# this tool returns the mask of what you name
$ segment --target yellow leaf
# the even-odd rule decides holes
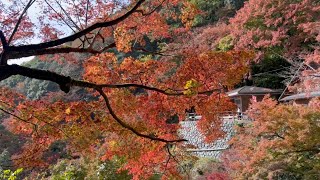
[[[68,116],[71,112],[71,109],[69,108],[68,107],[65,111],[65,112]]]
[[[193,96],[197,94],[197,89],[200,85],[200,83],[194,79],[190,79],[192,80],[187,81],[184,87],[184,89],[185,89],[183,93],[188,96]]]
[[[107,144],[109,144],[109,148],[112,150],[115,149],[116,145],[117,147],[117,142],[113,140],[114,141],[111,141]]]
[[[196,88],[200,86],[199,82],[198,82],[194,79],[190,79],[192,80],[187,81],[184,87],[186,89]]]

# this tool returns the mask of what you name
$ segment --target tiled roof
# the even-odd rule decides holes
[[[313,91],[315,92],[303,93],[297,94],[285,97],[280,100],[281,101],[288,101],[292,100],[305,99],[309,99],[315,97],[319,97],[320,95],[320,91]]]
[[[231,97],[241,95],[252,95],[275,94],[281,94],[282,92],[282,90],[277,90],[266,88],[250,86],[244,86],[239,88],[238,88],[234,90],[227,92],[228,96]]]

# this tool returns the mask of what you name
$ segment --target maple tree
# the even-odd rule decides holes
[[[291,87],[301,91],[306,90],[308,91],[316,89],[319,82],[315,77],[319,73],[317,68],[314,68],[303,70],[299,68],[301,63],[305,64],[309,67],[319,63],[319,20],[320,15],[319,11],[320,5],[318,1],[310,0],[300,0],[296,1],[288,0],[283,1],[271,0],[265,1],[255,0],[251,0],[246,2],[243,8],[238,11],[235,17],[230,19],[230,23],[233,28],[230,34],[233,38],[235,49],[254,49],[256,52],[256,59],[259,60],[263,59],[263,56],[274,56],[285,60],[294,65],[294,69],[294,73],[298,71],[300,76],[301,84],[296,84],[296,87]],[[297,66],[293,64],[296,63],[300,64]]]
[[[310,103],[308,107],[300,105],[277,105],[277,102],[268,97],[261,102],[253,102],[248,112],[249,116],[255,120],[250,124],[237,128],[237,136],[235,136],[231,143],[234,148],[229,153],[225,161],[228,167],[234,170],[232,176],[239,178],[281,178],[279,177],[310,179],[315,179],[319,178],[319,126],[319,99],[315,99]]]
[[[48,150],[56,142],[63,141],[67,143],[66,149],[73,157],[79,154],[94,157],[98,156],[104,160],[111,159],[116,155],[125,158],[127,163],[121,168],[132,174],[134,179],[149,177],[158,172],[165,178],[179,175],[174,149],[182,149],[184,140],[178,138],[177,131],[180,125],[166,123],[167,120],[176,115],[181,120],[185,117],[184,110],[194,106],[203,117],[199,127],[210,142],[223,135],[220,129],[221,122],[218,117],[220,112],[234,108],[224,93],[226,87],[231,88],[241,80],[244,73],[248,71],[247,65],[253,54],[249,51],[214,52],[208,47],[193,47],[197,42],[193,41],[194,35],[190,31],[195,16],[200,12],[192,2],[172,0],[154,1],[141,0],[135,1],[64,1],[46,0],[42,1],[30,0],[26,4],[13,1],[11,5],[1,3],[0,18],[1,61],[0,66],[0,81],[15,75],[54,82],[59,85],[60,90],[67,93],[74,87],[86,88],[92,96],[89,100],[77,99],[64,99],[54,92],[39,100],[28,100],[6,88],[1,88],[1,110],[11,115],[5,124],[10,131],[24,135],[28,140],[23,147],[23,151],[12,158],[19,167],[45,167],[59,158],[57,154],[50,154]],[[83,77],[70,77],[56,72],[13,64],[9,65],[7,60],[31,56],[43,56],[39,58],[45,60],[48,55],[54,56],[50,60],[60,62],[63,58],[65,63],[84,67]],[[163,46],[153,51],[146,49],[147,40],[163,42]],[[33,6],[39,7],[38,22],[34,22],[28,9]],[[135,51],[152,54],[141,59],[129,55]],[[39,43],[27,44],[32,36],[43,39]],[[173,27],[168,24],[168,20],[179,22],[181,26]],[[186,41],[185,46],[176,48],[177,42]],[[71,35],[65,33],[60,29],[68,27]],[[117,54],[129,54],[122,58],[118,58]],[[211,39],[202,34],[204,41]],[[215,34],[217,26],[211,32]],[[217,127],[213,132],[212,126]]]
[[[262,102],[253,102],[248,112],[249,117],[254,121],[236,129],[237,134],[230,143],[232,148],[226,152],[223,161],[233,179],[262,179],[266,178],[271,179],[319,179],[319,158],[318,144],[319,140],[317,136],[319,126],[318,122],[319,116],[318,103],[319,99],[314,99],[306,106],[287,104],[278,104],[276,101],[266,97]],[[257,0],[250,0],[245,3],[243,8],[238,11],[235,17],[230,19],[230,23],[231,29],[229,35],[231,38],[234,49],[253,49],[256,53],[256,60],[270,59],[271,58],[284,60],[293,65],[297,62],[298,68],[292,69],[299,83],[294,84],[295,88],[301,92],[318,90],[318,84],[319,80],[317,79],[319,58],[317,54],[319,50],[319,9],[320,5],[318,1],[306,0],[293,1],[289,0],[280,1],[274,0],[263,1]],[[300,68],[305,66],[309,68]]]
[[[319,16],[319,5],[318,1],[306,0],[293,1],[289,0],[282,1],[272,0],[266,1],[252,0],[245,3],[243,8],[238,11],[236,16],[230,20],[233,27],[241,27],[239,28],[233,28],[232,34],[235,39],[235,46],[238,48],[250,48],[263,49],[263,48],[272,50],[282,55],[291,56],[296,56],[303,52],[308,53],[312,53],[317,47],[316,41],[320,38],[316,26],[318,24]]]

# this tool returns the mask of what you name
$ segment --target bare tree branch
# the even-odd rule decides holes
[[[85,19],[85,27],[87,27],[88,23],[88,16],[89,4],[89,0],[87,0],[86,4],[86,8]]]
[[[33,78],[41,80],[46,80],[54,82],[59,85],[61,90],[68,94],[71,86],[75,86],[94,89],[99,88],[127,88],[131,87],[142,88],[148,90],[153,91],[169,96],[182,96],[185,94],[182,92],[172,92],[173,90],[165,90],[159,89],[155,87],[146,86],[144,85],[131,83],[127,84],[97,84],[79,80],[75,80],[69,77],[65,76],[49,71],[30,68],[14,64],[12,65],[0,66],[0,81],[5,79],[13,75],[21,75],[26,77]],[[215,92],[219,93],[223,91],[223,88],[219,88],[215,89],[206,91],[198,92],[198,94],[209,95]]]
[[[168,92],[154,87],[149,87],[144,85],[134,84],[96,84],[88,82],[83,81],[75,80],[69,77],[65,76],[52,72],[44,70],[40,70],[21,66],[17,65],[8,65],[4,66],[0,66],[0,81],[5,79],[13,75],[21,75],[26,77],[38,79],[51,81],[57,83],[60,87],[60,89],[66,93],[70,91],[71,86],[75,86],[89,88],[97,90],[104,99],[107,107],[110,112],[112,116],[120,125],[129,130],[135,134],[141,137],[147,138],[152,140],[164,142],[179,142],[186,141],[185,139],[173,140],[167,140],[143,134],[139,132],[121,120],[114,112],[109,102],[108,98],[102,89],[105,88],[121,88],[136,87],[157,92],[170,96],[177,96],[184,95],[183,92],[173,93]],[[202,92],[200,93],[206,94],[211,93],[216,91],[220,93],[221,89],[216,89],[211,91]]]
[[[94,35],[92,38],[91,42],[87,42],[89,43],[88,46],[89,49],[93,48],[94,43],[99,35],[100,36],[101,36],[103,42],[104,44],[104,39],[101,34],[100,33],[100,32],[102,28],[99,28],[99,29]]]
[[[0,38],[3,48],[3,49],[7,49],[6,48],[8,45],[8,41],[7,41],[5,36],[3,32],[0,30]]]
[[[79,24],[81,29],[85,28],[81,22],[80,17],[83,16],[78,13],[80,12],[75,13],[77,14],[76,17],[77,21]],[[74,10],[75,8],[76,10],[76,5],[75,0],[72,0]]]
[[[30,50],[22,52],[16,52],[8,54],[7,55],[8,58],[10,59],[14,59],[24,57],[35,56],[40,55],[57,54],[76,53],[84,53],[97,54],[102,53],[102,52],[115,47],[115,43],[113,43],[100,50],[96,50],[88,48],[70,48],[72,47],[54,48],[42,49],[34,50]]]
[[[0,55],[1,60],[0,58],[1,65],[7,65],[7,60],[9,59],[16,58],[20,58],[34,55],[49,54],[51,53],[45,53],[45,50],[51,48],[61,45],[65,43],[73,41],[86,35],[92,31],[99,28],[112,26],[126,19],[137,10],[137,8],[146,0],[139,0],[132,9],[123,15],[113,20],[108,21],[104,22],[100,22],[92,25],[87,28],[80,31],[69,36],[59,39],[37,44],[24,45],[16,46],[9,46],[8,42],[5,37],[2,31],[0,31],[0,38],[3,48],[3,49]],[[62,48],[58,50],[63,53],[74,52],[82,52],[85,50],[80,50],[74,51],[77,49],[62,49]],[[54,53],[59,53],[56,48],[55,50],[48,50],[50,51],[54,51]],[[91,53],[94,51],[88,50],[85,51]],[[102,51],[105,49],[109,47],[104,47]]]
[[[65,19],[62,15],[55,10],[47,0],[45,0],[46,4],[57,14],[58,14],[58,15],[65,24],[75,33],[77,32],[72,28],[72,27]]]
[[[60,8],[69,20],[78,31],[81,31],[81,29],[72,18],[59,2],[56,0],[55,1],[59,6]],[[87,37],[86,36],[86,35],[83,36],[84,40],[81,40],[82,42],[83,49],[85,46],[85,41],[87,41],[89,45],[90,43]],[[81,23],[80,20],[79,23]]]
[[[100,22],[92,25],[87,28],[76,33],[72,35],[59,39],[47,42],[36,44],[25,45],[17,46],[10,46],[8,47],[8,51],[22,52],[27,50],[44,49],[53,47],[64,44],[64,43],[73,41],[87,34],[96,29],[103,27],[109,27],[117,24],[128,18],[131,14],[133,14],[136,10],[145,0],[139,0],[133,8],[129,11],[123,15],[113,20],[105,22]]]
[[[7,55],[6,51],[8,47],[8,43],[4,34],[0,29],[0,40],[2,44],[3,49],[0,55],[0,65],[4,65],[7,64]]]

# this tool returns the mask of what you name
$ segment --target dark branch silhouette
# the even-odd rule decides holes
[[[97,54],[102,53],[102,52],[115,47],[116,46],[115,43],[113,43],[109,45],[100,50],[98,50],[87,48],[74,48],[70,47],[54,48],[42,49],[34,50],[30,50],[22,52],[16,52],[8,54],[7,53],[7,58],[10,59],[15,59],[23,57],[35,56],[53,54],[57,54],[76,53],[82,53]]]
[[[75,80],[70,77],[61,75],[51,71],[35,69],[21,66],[16,64],[12,65],[0,66],[0,81],[1,81],[14,75],[20,75],[31,78],[42,80],[46,80],[57,83],[60,87],[60,89],[66,93],[69,93],[71,86],[75,86],[94,89],[98,91],[105,101],[106,105],[112,116],[121,126],[129,130],[135,134],[141,137],[147,138],[153,140],[164,142],[179,142],[186,141],[185,139],[173,140],[167,140],[147,135],[141,133],[122,121],[113,111],[109,102],[108,98],[102,89],[105,88],[122,88],[135,87],[142,88],[148,90],[153,91],[170,96],[184,96],[183,92],[171,92],[153,87],[137,84],[97,84],[79,80]],[[221,92],[223,89],[214,89],[214,90],[202,92],[199,92],[199,94],[210,94],[214,92]]]
[[[133,8],[123,15],[119,17],[109,21],[96,23],[84,29],[69,36],[55,40],[50,41],[36,44],[24,45],[14,46],[10,46],[3,33],[0,29],[0,38],[3,48],[1,54],[1,65],[7,65],[7,60],[9,59],[27,57],[27,56],[43,54],[51,54],[49,53],[44,53],[45,50],[56,47],[65,43],[71,42],[86,35],[94,30],[104,27],[109,27],[118,24],[126,19],[138,9],[145,0],[139,0],[133,7]],[[56,48],[54,53],[67,53],[64,48]],[[91,53],[94,51],[89,48],[85,51]],[[16,23],[16,28],[18,28],[20,22]],[[24,9],[27,10],[30,6],[26,6],[29,7]],[[74,52],[70,48],[70,52]],[[33,52],[34,54],[30,53]]]
[[[137,10],[145,0],[139,0],[131,9],[121,16],[109,21],[96,23],[82,30],[80,30],[72,35],[59,39],[37,44],[23,45],[18,46],[10,45],[10,42],[18,29],[23,17],[27,10],[35,0],[30,0],[23,11],[18,21],[8,42],[3,32],[0,29],[0,38],[2,45],[0,72],[0,81],[8,78],[14,75],[19,75],[35,79],[51,81],[58,84],[63,92],[68,93],[71,87],[75,86],[97,90],[103,98],[107,108],[114,119],[124,128],[130,131],[138,136],[152,140],[168,143],[182,142],[186,139],[168,140],[153,136],[144,134],[138,131],[123,121],[116,115],[111,106],[107,95],[104,93],[103,88],[119,88],[117,89],[133,87],[140,88],[170,96],[184,96],[184,90],[172,90],[170,89],[164,90],[154,87],[138,84],[97,84],[80,80],[75,80],[70,77],[55,73],[50,71],[30,68],[14,64],[15,65],[8,65],[6,60],[30,56],[51,54],[68,53],[76,52],[81,53],[99,54],[108,49],[115,47],[116,43],[111,43],[111,44],[98,50],[92,49],[92,43],[94,43],[95,39],[99,34],[99,30],[98,31],[88,48],[83,48],[65,47],[59,46],[65,43],[71,42],[77,39],[84,37],[93,31],[104,27],[111,27],[123,21],[138,10]],[[208,91],[200,92],[198,94],[210,95],[214,92],[221,92],[224,90],[220,88]],[[160,5],[151,12],[155,11],[163,4],[164,0]]]
[[[60,87],[60,89],[66,93],[70,92],[70,87],[75,86],[94,89],[99,88],[127,88],[131,87],[142,88],[146,90],[154,91],[168,96],[182,96],[185,94],[182,92],[176,92],[179,90],[175,90],[167,89],[169,90],[164,90],[154,87],[138,84],[131,83],[125,84],[97,84],[85,81],[77,80],[73,79],[70,77],[58,74],[50,71],[31,68],[26,67],[14,64],[15,65],[0,66],[0,81],[1,81],[14,75],[20,75],[31,78],[42,80],[46,80],[51,81],[57,83]],[[219,93],[223,91],[223,88],[218,88],[216,89],[199,92],[197,93],[200,94],[209,95],[215,92]]]
[[[118,23],[123,21],[136,11],[136,9],[146,0],[141,0],[136,3],[136,4],[132,9],[125,14],[113,20],[109,21],[96,23],[90,26],[89,27],[69,36],[59,39],[47,42],[36,44],[25,45],[17,46],[10,46],[8,47],[8,51],[12,52],[17,51],[22,52],[27,50],[44,49],[53,47],[64,44],[65,43],[73,41],[87,34],[96,29],[103,27],[109,27],[118,24]]]
[[[161,138],[156,137],[149,135],[143,134],[136,130],[132,127],[124,122],[116,115],[111,106],[107,96],[103,91],[102,88],[96,88],[96,89],[100,94],[103,98],[109,111],[111,115],[120,125],[126,129],[130,130],[132,132],[138,136],[141,137],[156,141],[157,141],[168,143],[179,142],[188,141],[184,139],[172,140],[168,140]]]

